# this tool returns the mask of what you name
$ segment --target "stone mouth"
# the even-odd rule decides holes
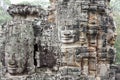
[[[8,65],[9,68],[17,68],[17,65]]]
[[[62,41],[63,40],[67,40],[72,39],[72,36],[61,36]]]

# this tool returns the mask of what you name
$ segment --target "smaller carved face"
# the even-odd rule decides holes
[[[6,64],[8,72],[9,73],[15,75],[15,74],[19,74],[23,72],[25,68],[25,58],[21,57],[17,54],[13,53],[13,54],[6,53],[5,56]]]
[[[66,26],[62,26],[60,30],[60,41],[64,44],[69,43],[73,43],[79,40],[79,26],[73,25],[70,25]]]

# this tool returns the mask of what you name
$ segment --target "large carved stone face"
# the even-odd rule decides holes
[[[69,43],[73,43],[79,40],[79,26],[74,25],[76,26],[70,25],[66,26],[62,26],[60,30],[60,41],[64,44]]]
[[[12,45],[10,46],[7,45],[6,48],[5,57],[5,61],[8,73],[13,74],[11,75],[15,75],[23,73],[25,69],[26,59],[26,55],[24,54],[19,50],[16,50],[19,48],[15,48],[16,46],[13,47]],[[15,54],[15,52],[16,52],[16,53]],[[21,53],[20,54],[20,52],[21,52]]]

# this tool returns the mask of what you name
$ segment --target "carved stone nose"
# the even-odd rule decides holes
[[[64,35],[70,35],[70,31],[66,31],[65,30]]]
[[[12,65],[16,64],[15,63],[15,60],[9,60],[9,64]]]

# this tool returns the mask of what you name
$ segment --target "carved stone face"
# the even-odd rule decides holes
[[[6,64],[8,72],[8,73],[13,74],[19,74],[23,72],[25,68],[24,65],[25,67],[25,63],[24,58],[22,58],[17,54],[10,54],[6,53],[5,57],[6,55],[5,61],[6,59]]]
[[[23,53],[20,51],[16,49],[18,48],[14,48],[17,46],[13,47],[13,45],[9,46],[7,44],[6,48],[5,57],[5,62],[7,69],[8,73],[13,74],[11,75],[15,75],[23,73],[25,69],[26,59],[25,53],[23,56]],[[16,52],[16,53],[15,54],[15,52]],[[21,52],[21,53],[20,54],[20,52]]]
[[[79,40],[79,27],[75,25],[76,26],[70,25],[66,26],[62,26],[60,30],[60,41],[64,44],[69,43],[73,43]]]

